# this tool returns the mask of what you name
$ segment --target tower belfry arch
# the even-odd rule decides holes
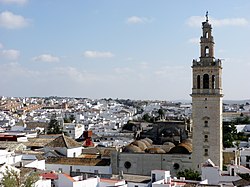
[[[208,12],[206,12],[205,20],[202,24],[202,34],[200,38],[200,55],[199,60],[193,60],[192,69],[193,73],[193,84],[191,98],[192,96],[192,109],[193,131],[193,150],[192,154],[193,164],[194,169],[199,170],[204,162],[208,159],[210,159],[218,166],[222,169],[222,96],[223,98],[222,89],[222,67],[221,60],[214,57],[214,39],[212,33],[212,27],[210,23],[209,24]]]

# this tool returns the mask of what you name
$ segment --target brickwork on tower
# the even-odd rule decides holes
[[[193,85],[191,97],[192,97],[192,110],[193,132],[193,149],[192,156],[193,166],[195,170],[200,170],[201,166],[207,159],[211,159],[216,165],[222,168],[222,108],[222,96],[223,98],[222,89],[222,67],[221,60],[214,57],[214,40],[212,34],[212,28],[207,15],[206,16],[206,21],[202,22],[202,35],[200,39],[200,56],[199,60],[193,60],[192,68],[193,72]]]

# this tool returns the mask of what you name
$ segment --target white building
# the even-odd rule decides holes
[[[58,137],[46,145],[44,149],[45,151],[45,156],[47,157],[51,157],[49,156],[55,157],[56,155],[60,156],[69,157],[78,157],[82,152],[83,147],[77,142],[71,138],[66,136],[62,134],[62,135]]]
[[[45,160],[43,159],[39,160],[39,158],[38,160],[36,155],[23,154],[25,155],[22,155],[22,160],[18,163],[22,164],[20,165],[27,168],[35,168],[41,170],[45,170]]]
[[[83,176],[80,176],[72,177],[64,173],[60,173],[62,174],[58,174],[58,187],[108,187],[112,186],[113,187],[117,186],[122,187],[127,187],[125,180],[120,180],[106,179],[98,178],[100,177],[84,179]]]
[[[207,180],[209,185],[233,185],[233,181],[234,182],[241,179],[242,178],[238,176],[238,173],[245,174],[250,174],[250,170],[240,165],[233,165],[235,164],[228,165],[227,170],[228,171],[223,171],[217,166],[209,159],[208,159],[204,165],[202,167],[202,180],[208,179]]]
[[[250,168],[250,148],[241,148],[240,151],[240,164],[248,168]]]
[[[89,158],[66,158],[60,157],[62,158],[48,158],[46,161],[46,170],[53,171],[57,171],[69,174],[74,173],[79,174],[83,173],[100,174],[111,175],[112,173],[111,165],[109,159]]]
[[[98,179],[96,178],[90,178],[85,180],[84,181],[82,177],[78,176],[76,177],[72,177],[67,174],[63,173],[59,174],[58,175],[58,187],[97,187],[98,185]]]
[[[40,177],[38,181],[35,182],[34,186],[37,187],[51,187],[51,180],[46,179],[42,179],[42,177]]]
[[[67,133],[70,137],[74,139],[78,139],[83,133],[85,129],[83,124],[75,123],[64,123],[63,131]]]

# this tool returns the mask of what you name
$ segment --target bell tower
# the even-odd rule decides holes
[[[200,39],[200,56],[199,60],[193,60],[192,68],[193,74],[193,85],[191,97],[192,97],[192,110],[193,132],[193,150],[192,154],[193,164],[194,169],[200,171],[202,165],[207,159],[211,159],[214,163],[222,169],[222,96],[223,98],[222,89],[222,67],[221,60],[214,57],[214,39],[212,35],[212,28],[208,18],[208,11],[206,14],[206,20],[202,24],[202,35]]]

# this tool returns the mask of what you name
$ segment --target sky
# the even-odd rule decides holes
[[[205,20],[205,12],[209,11],[209,20],[212,25],[215,44],[215,57],[223,60],[223,87],[224,99],[241,100],[250,98],[250,85],[249,81],[250,65],[250,12],[250,0],[213,0],[209,1],[195,0],[186,1],[182,0],[73,0],[0,0],[0,95],[20,97],[47,96],[85,97],[94,99],[107,98],[166,100],[179,100],[186,99],[191,100],[190,94],[192,89],[192,60],[199,58],[200,52],[199,39],[201,35],[201,22]]]

